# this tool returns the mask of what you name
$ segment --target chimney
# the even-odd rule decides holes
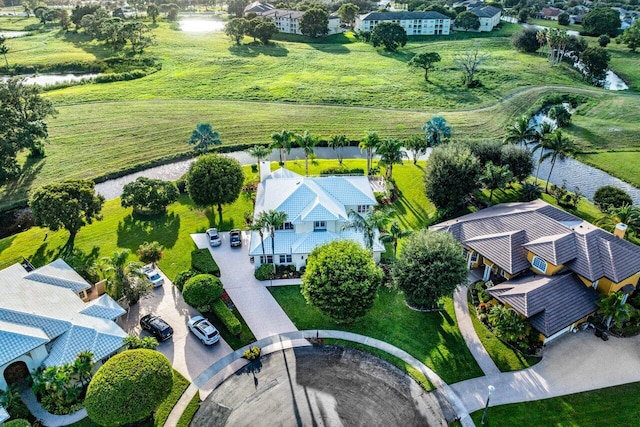
[[[621,239],[624,239],[626,231],[628,227],[626,224],[622,223],[617,223],[614,230],[614,235]]]
[[[271,173],[270,166],[270,162],[268,161],[261,161],[259,165],[260,178],[260,182],[264,181]]]

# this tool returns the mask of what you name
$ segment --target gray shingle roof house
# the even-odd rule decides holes
[[[370,31],[374,29],[377,24],[384,22],[392,22],[397,23],[403,27],[409,36],[416,35],[445,35],[449,34],[452,23],[449,17],[437,12],[431,11],[415,11],[411,12],[405,11],[399,11],[397,12],[372,12],[362,15],[357,16],[355,22],[354,29],[358,31]]]
[[[20,263],[0,271],[0,389],[5,389],[8,382],[15,379],[16,373],[30,372],[40,366],[54,366],[73,362],[77,354],[83,351],[91,351],[97,362],[121,350],[126,333],[114,321],[126,312],[106,294],[86,304],[79,295],[91,286],[64,261],[60,259],[29,273]]]
[[[502,204],[435,225],[432,230],[450,232],[466,249],[469,267],[484,267],[484,280],[488,280],[491,274],[504,277],[507,281],[489,290],[490,294],[500,301],[511,306],[531,321],[532,325],[547,337],[561,332],[596,310],[597,293],[609,294],[621,290],[627,294],[634,290],[640,280],[640,248],[622,238],[623,232],[616,231],[616,235],[607,232],[583,220],[542,201],[538,200],[530,203],[512,203]],[[537,276],[510,280],[518,276],[524,276],[532,272]]]
[[[481,7],[472,7],[467,10],[479,17],[480,25],[478,31],[483,32],[491,31],[500,23],[501,15],[502,10],[498,8],[491,6],[485,6]]]

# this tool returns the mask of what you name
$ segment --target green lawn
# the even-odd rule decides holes
[[[579,160],[605,171],[637,187],[640,187],[640,168],[636,165],[640,164],[640,151],[607,151],[605,152],[582,154],[578,155]]]
[[[192,399],[183,412],[177,424],[177,427],[188,427],[196,412],[199,408],[200,400],[197,392]]]
[[[534,25],[544,26],[550,28],[557,28],[563,30],[571,30],[581,32],[583,29],[582,25],[573,24],[567,25],[560,25],[557,20],[551,20],[530,18],[527,21],[529,24]]]
[[[523,403],[504,405],[489,408],[485,425],[494,427],[503,426],[537,427],[542,426],[576,426],[635,426],[640,425],[640,382],[559,397]],[[472,414],[473,419],[478,426],[482,417],[482,411],[477,411]]]
[[[409,309],[404,303],[403,296],[397,291],[384,288],[380,290],[374,306],[366,316],[351,325],[343,325],[337,324],[321,313],[319,309],[307,305],[297,286],[271,287],[271,293],[299,329],[337,329],[356,333],[382,340],[403,349],[439,374],[445,382],[452,383],[482,375],[482,372],[472,356],[459,332],[451,298],[444,299],[445,310],[440,312],[423,313]]]

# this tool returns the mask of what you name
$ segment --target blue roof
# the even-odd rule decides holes
[[[45,343],[49,342],[47,335],[40,329],[22,325],[17,325],[6,322],[0,322],[0,348],[0,366],[8,363],[13,360]]]

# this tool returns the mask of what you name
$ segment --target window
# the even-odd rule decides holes
[[[358,205],[357,208],[357,212],[360,213],[366,213],[369,207],[368,205]]]
[[[596,290],[598,286],[599,282],[599,280],[595,280],[597,281],[594,281],[592,285],[594,290]]]
[[[266,257],[266,261],[265,263],[265,258],[264,256],[260,256],[261,265],[262,264],[266,264],[264,263],[271,264],[273,263],[273,256],[271,255],[267,255]]]
[[[547,265],[547,264],[543,259],[538,257],[539,256],[534,256],[532,262],[533,267],[534,267],[543,273],[546,273]]]
[[[276,227],[276,230],[293,230],[294,228],[291,222],[285,222],[282,226]]]
[[[471,255],[470,260],[471,264],[473,264],[477,262],[478,260],[478,254],[477,252],[473,252]]]
[[[280,256],[279,254],[280,264],[288,263],[292,263],[292,255],[288,254],[281,254]]]
[[[326,221],[314,221],[314,231],[326,231]]]

